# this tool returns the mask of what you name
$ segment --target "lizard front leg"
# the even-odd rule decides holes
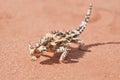
[[[65,59],[68,54],[68,52],[67,48],[62,46],[63,47],[60,47],[57,49],[56,50],[57,53],[62,53],[59,59],[59,62],[62,63],[63,63]]]

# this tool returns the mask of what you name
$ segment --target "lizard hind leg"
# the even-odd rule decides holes
[[[88,49],[85,47],[85,43],[81,40],[77,38],[73,38],[73,41],[78,44],[79,44],[79,49],[83,51],[86,51]]]

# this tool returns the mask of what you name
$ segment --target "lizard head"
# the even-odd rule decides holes
[[[29,52],[32,57],[32,61],[33,59],[34,61],[38,59],[45,50],[46,52],[46,48],[44,46],[37,44],[34,46],[33,46],[29,44]]]

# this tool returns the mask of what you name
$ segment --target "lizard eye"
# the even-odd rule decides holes
[[[44,47],[43,46],[42,51],[45,51],[48,50]]]
[[[45,48],[47,47],[42,46],[41,46],[38,48],[36,49],[40,52],[48,50]]]
[[[46,49],[41,50],[44,51],[46,51]]]

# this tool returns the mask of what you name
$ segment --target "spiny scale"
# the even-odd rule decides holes
[[[79,36],[83,31],[87,25],[88,22],[91,14],[92,9],[92,5],[90,2],[90,5],[88,9],[87,13],[84,19],[81,23],[78,29],[77,29],[70,31],[63,32],[61,31],[56,31],[49,33],[48,33],[43,37],[41,38],[39,43],[34,46],[30,45],[29,46],[29,50],[32,57],[32,60],[37,60],[38,57],[40,57],[40,55],[44,55],[44,52],[49,51],[51,51],[55,53],[61,53],[61,55],[59,59],[60,62],[64,62],[65,59],[68,54],[68,50],[70,50],[69,47],[70,49],[70,45],[68,44],[72,43],[76,43],[79,44],[79,48],[82,50],[84,50],[84,42],[76,37]]]

